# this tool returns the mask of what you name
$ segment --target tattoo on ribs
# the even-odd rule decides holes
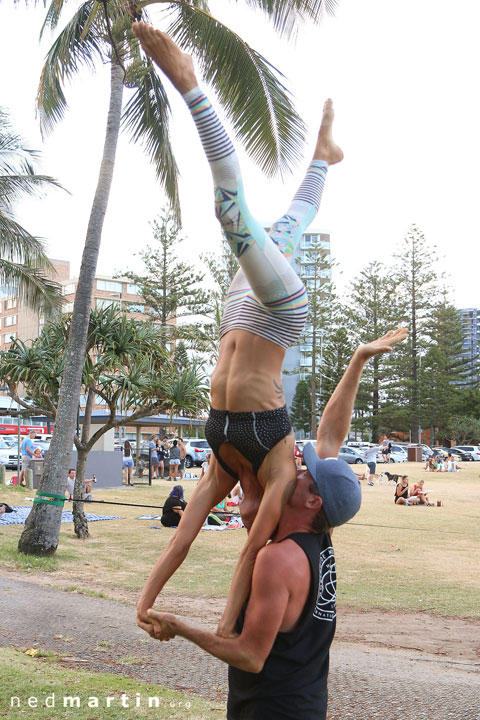
[[[274,378],[273,382],[275,390],[275,392],[278,398],[284,397],[283,396],[283,389],[281,384],[279,384]]]

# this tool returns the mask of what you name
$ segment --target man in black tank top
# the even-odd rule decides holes
[[[405,330],[388,332],[383,338],[358,349],[329,401],[329,411],[325,410],[317,435],[317,444],[305,443],[303,453],[306,470],[299,470],[287,497],[274,540],[260,550],[255,561],[250,596],[237,621],[237,635],[225,637],[190,626],[170,614],[147,610],[159,640],[168,640],[179,635],[195,643],[211,654],[229,664],[229,695],[227,709],[227,720],[326,720],[329,650],[335,631],[336,604],[336,582],[335,561],[329,530],[346,522],[356,514],[361,504],[361,488],[357,477],[345,462],[337,459],[338,452],[348,431],[356,392],[366,358],[388,350],[407,335]]]
[[[237,623],[238,636],[227,638],[185,624],[174,615],[149,611],[151,617],[161,623],[163,640],[170,639],[176,635],[183,636],[229,664],[229,694],[227,716],[230,720],[258,719],[267,720],[320,720],[326,717],[329,650],[335,631],[336,608],[335,604],[336,586],[335,560],[329,532],[329,524],[316,481],[307,469],[300,473],[282,515],[274,541],[261,550],[256,559],[250,597]],[[360,490],[358,480],[345,462],[325,459],[328,464],[335,463],[343,477],[344,493],[350,514],[358,509],[360,502]]]

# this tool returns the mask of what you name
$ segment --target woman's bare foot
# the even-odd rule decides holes
[[[198,85],[191,56],[181,51],[180,49],[168,35],[142,22],[132,23],[133,31],[146,54],[151,57],[154,61],[171,81],[174,86],[180,93],[184,94]]]
[[[330,166],[343,160],[344,155],[341,149],[333,140],[332,129],[334,117],[333,101],[329,97],[324,105],[322,119],[313,160],[325,160]]]

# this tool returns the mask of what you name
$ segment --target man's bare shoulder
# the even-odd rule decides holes
[[[303,565],[308,565],[308,560],[303,550],[296,542],[291,539],[286,539],[279,542],[272,542],[260,550],[256,559],[255,568],[268,575],[270,575],[280,570],[284,570],[289,573],[292,572],[297,573],[300,565],[302,567],[301,572],[304,571]]]

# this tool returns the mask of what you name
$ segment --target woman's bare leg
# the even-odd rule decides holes
[[[152,570],[146,582],[137,605],[137,624],[153,637],[157,637],[156,632],[160,633],[160,625],[155,630],[151,619],[147,614],[147,610],[151,608],[165,584],[183,562],[193,541],[197,536],[211,509],[215,505],[226,497],[236,484],[236,480],[231,476],[213,459],[209,471],[197,485],[183,515],[177,530]]]
[[[225,637],[231,636],[234,632],[234,625],[249,594],[254,565],[257,553],[268,541],[272,536],[278,524],[283,507],[294,487],[297,474],[297,469],[294,459],[294,436],[292,434],[284,438],[271,449],[263,462],[258,474],[259,479],[264,489],[262,498],[245,544],[242,549],[231,583],[227,604],[217,629],[217,633]]]

